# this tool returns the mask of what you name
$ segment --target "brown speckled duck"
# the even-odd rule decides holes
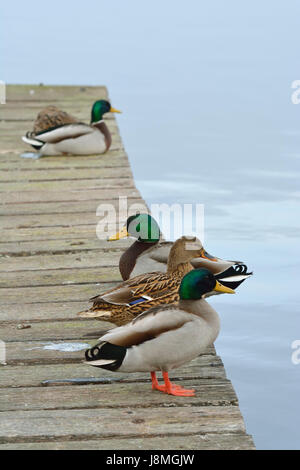
[[[23,141],[29,144],[34,148],[39,151],[40,155],[86,155],[101,154],[107,151],[110,147],[112,141],[110,132],[103,119],[103,115],[108,112],[121,113],[116,109],[112,108],[109,102],[105,100],[100,100],[95,102],[92,108],[91,121],[90,125],[80,122],[74,117],[54,106],[50,106],[44,109],[39,113],[35,122],[33,132],[27,132],[26,136],[21,137]]]
[[[160,272],[155,272],[145,273],[127,280],[116,287],[102,294],[92,298],[93,304],[89,310],[81,312],[78,315],[82,317],[95,318],[104,321],[109,321],[119,326],[127,323],[135,317],[149,308],[157,306],[161,304],[168,304],[178,300],[178,290],[182,279],[184,275],[194,269],[190,262],[194,258],[202,257],[203,251],[203,247],[200,241],[195,237],[190,237],[184,236],[173,243],[169,253],[166,273]]]

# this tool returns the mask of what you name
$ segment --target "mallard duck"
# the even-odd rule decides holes
[[[146,272],[155,271],[166,272],[168,258],[173,242],[162,241],[161,236],[160,229],[155,219],[150,214],[136,214],[128,218],[126,224],[121,231],[107,240],[113,241],[130,236],[137,240],[121,255],[119,262],[119,268],[123,281]],[[192,259],[191,263],[194,268],[207,268],[225,285],[233,289],[235,289],[246,279],[253,274],[247,271],[247,267],[242,261],[227,261],[211,255],[202,247],[201,253],[200,257]]]
[[[78,313],[81,317],[95,318],[99,320],[111,322],[119,326],[127,323],[135,317],[149,308],[162,304],[167,304],[178,300],[178,290],[182,279],[185,274],[194,269],[189,261],[196,257],[202,256],[203,250],[201,242],[195,237],[191,237],[183,236],[172,245],[169,255],[166,273],[158,272],[145,273],[130,279],[120,284],[116,287],[102,294],[92,298],[93,304],[89,310]]]
[[[112,143],[111,135],[103,119],[103,115],[109,112],[120,113],[120,111],[111,107],[110,103],[105,100],[100,100],[95,102],[92,108],[91,121],[90,125],[80,122],[72,116],[54,106],[47,107],[39,113],[35,122],[33,132],[27,132],[26,136],[21,137],[23,141],[29,144],[38,151],[42,155],[84,155],[101,154],[107,151]]]
[[[162,305],[148,310],[138,316],[129,324],[109,331],[99,339],[99,343],[85,353],[87,364],[112,371],[128,372],[151,372],[152,389],[176,396],[195,396],[194,389],[185,389],[171,382],[168,375],[169,371],[195,358],[214,342],[218,335],[220,327],[219,315],[204,299],[205,295],[212,290],[230,293],[235,293],[229,288],[221,285],[207,269],[195,269],[186,274],[181,281],[179,292],[179,302],[169,305]],[[164,385],[159,384],[156,375],[156,371],[162,371]]]

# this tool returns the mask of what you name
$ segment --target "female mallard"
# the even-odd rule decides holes
[[[168,394],[179,396],[194,396],[194,390],[188,390],[170,382],[168,372],[195,358],[214,342],[219,333],[220,323],[218,314],[204,299],[205,295],[212,290],[230,293],[235,293],[230,288],[221,285],[207,269],[197,269],[189,272],[182,280],[179,291],[179,301],[171,305],[164,305],[148,310],[140,315],[127,325],[111,330],[99,339],[99,343],[85,353],[89,365],[113,371],[128,372],[151,372],[152,388]],[[156,371],[162,371],[165,385],[159,385],[156,376]]]
[[[110,237],[109,242],[130,236],[135,238],[136,240],[122,255],[119,261],[119,268],[123,281],[146,272],[155,271],[166,272],[168,258],[173,242],[167,242],[159,240],[161,236],[159,226],[153,217],[148,214],[139,214],[128,217],[126,224],[120,232],[115,235]],[[239,261],[228,261],[209,255],[202,246],[200,257],[190,260],[194,268],[208,268],[225,285],[233,289],[235,289],[246,279],[253,274],[247,271],[247,266]]]
[[[104,113],[113,112],[121,113],[116,109],[112,108],[109,102],[105,100],[100,100],[95,102],[92,108],[91,121],[90,125],[82,123],[72,116],[54,106],[50,106],[44,109],[39,113],[35,122],[33,132],[27,132],[26,136],[22,137],[23,141],[29,144],[37,150],[42,155],[84,155],[101,154],[107,151],[110,147],[112,141],[110,133],[103,119]]]
[[[143,274],[125,281],[116,287],[102,294],[92,298],[93,305],[89,310],[78,313],[79,316],[93,318],[114,323],[119,326],[127,323],[138,315],[151,307],[159,305],[163,303],[167,304],[178,300],[178,290],[182,279],[184,275],[194,269],[190,262],[193,258],[202,256],[203,250],[201,242],[195,237],[188,237],[184,236],[177,240],[172,246],[168,259],[167,273],[155,272]]]

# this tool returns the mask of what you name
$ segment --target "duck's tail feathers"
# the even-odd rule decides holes
[[[219,275],[215,276],[217,280],[225,286],[230,288],[234,290],[248,278],[253,275],[253,273],[247,271],[248,267],[244,264],[237,264],[232,266],[223,272],[218,274]]]
[[[127,348],[122,346],[115,345],[107,342],[101,342],[93,347],[85,351],[85,357],[88,365],[99,367],[113,371],[118,369],[121,365],[123,361],[126,354]]]
[[[103,321],[108,320],[112,317],[112,312],[108,310],[100,310],[94,309],[90,309],[88,310],[79,312],[77,315],[78,316],[82,318],[98,318]]]
[[[24,136],[22,136],[22,140],[26,143],[30,145],[34,148],[38,150],[41,149],[41,148],[45,143],[40,140],[39,140],[32,136],[33,135],[29,132]]]

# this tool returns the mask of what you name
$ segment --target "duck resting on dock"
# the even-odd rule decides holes
[[[119,268],[121,276],[125,280],[147,272],[155,271],[166,272],[167,268],[168,259],[173,242],[161,240],[161,234],[160,229],[155,219],[150,214],[141,213],[129,217],[123,229],[115,235],[111,237],[107,240],[112,241],[127,237],[132,237],[137,240],[121,255],[119,262]],[[227,261],[211,255],[202,247],[200,256],[191,260],[191,263],[194,268],[206,268],[214,274],[225,285],[235,290],[243,281],[252,275],[248,270],[247,266],[242,261]]]
[[[21,138],[25,143],[29,144],[38,151],[40,155],[84,155],[103,154],[110,148],[112,140],[111,135],[107,126],[103,119],[103,115],[108,112],[119,113],[122,112],[111,107],[110,103],[105,100],[99,100],[94,103],[91,114],[91,125],[80,122],[74,117],[54,106],[50,106],[44,109],[39,113],[35,122],[33,132],[29,132]]]
[[[213,290],[229,293],[235,293],[229,288],[221,285],[207,269],[195,269],[186,274],[181,281],[179,292],[179,301],[170,305],[163,305],[149,309],[135,318],[131,323],[109,331],[99,339],[99,343],[85,353],[87,364],[108,370],[128,373],[133,372],[151,372],[152,389],[176,396],[194,396],[196,392],[192,389],[186,389],[171,382],[168,375],[169,371],[179,367],[195,358],[214,342],[218,335],[220,327],[219,315],[204,299],[204,295]],[[164,385],[159,384],[156,375],[156,371],[162,371]]]
[[[195,258],[200,261],[206,252],[198,238],[184,236],[172,243],[169,253],[166,272],[148,272],[129,279],[120,284],[114,288],[90,299],[93,303],[92,307],[85,311],[79,312],[78,316],[86,318],[92,318],[113,323],[119,326],[123,325],[134,319],[138,315],[152,307],[155,307],[159,305],[173,303],[179,299],[178,289],[182,280],[183,276],[194,269],[191,262]],[[224,282],[222,275],[217,275],[219,282],[224,285],[228,285],[226,275]],[[238,281],[231,280],[230,283],[239,285],[242,281],[239,278]],[[208,259],[203,258],[204,265]],[[211,261],[212,265],[218,261]],[[208,295],[213,294],[210,291]],[[233,277],[231,273],[230,279]],[[240,274],[236,277],[240,278]]]

